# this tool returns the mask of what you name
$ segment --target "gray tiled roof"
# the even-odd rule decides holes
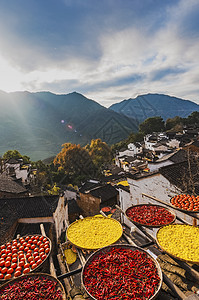
[[[13,180],[10,176],[0,175],[0,191],[5,192],[17,194],[24,193],[28,191],[24,188],[24,187]]]

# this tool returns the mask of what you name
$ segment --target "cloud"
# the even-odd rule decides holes
[[[57,93],[67,93],[75,90],[107,106],[111,105],[113,102],[136,96],[138,94],[152,92],[165,93],[197,101],[198,97],[198,90],[197,86],[199,73],[198,53],[199,49],[199,23],[198,19],[199,5],[198,0],[171,0],[165,1],[151,0],[141,1],[135,0],[79,1],[62,0],[58,2],[49,0],[47,9],[44,1],[29,1],[19,0],[19,5],[8,0],[4,4],[0,13],[0,30],[1,38],[0,59],[3,63],[4,69],[1,82],[0,89],[9,91],[24,89],[32,91],[47,90]],[[7,72],[7,76],[3,75]]]

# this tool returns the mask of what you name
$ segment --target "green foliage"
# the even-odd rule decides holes
[[[5,160],[8,160],[12,158],[17,160],[18,159],[23,159],[23,163],[30,163],[30,157],[26,156],[27,155],[22,156],[20,152],[17,150],[8,150],[8,151],[4,153],[2,158]]]
[[[181,127],[182,127],[184,120],[184,119],[178,116],[177,116],[173,118],[168,118],[165,123],[165,126],[166,130],[170,130],[174,129],[177,125],[181,125]]]
[[[195,111],[191,113],[185,120],[185,124],[188,125],[192,125],[194,124],[199,125],[199,112],[197,111]]]
[[[139,132],[143,133],[144,135],[155,132],[161,132],[165,130],[164,119],[163,121],[162,117],[152,117],[147,119],[139,125]]]

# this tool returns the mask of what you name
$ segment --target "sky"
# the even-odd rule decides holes
[[[57,0],[0,0],[0,90],[8,92],[27,90],[31,92],[48,91],[57,94],[67,94],[75,91],[107,107],[124,99],[134,98],[138,95],[149,93],[162,93],[194,101],[199,104],[199,0],[193,0]]]

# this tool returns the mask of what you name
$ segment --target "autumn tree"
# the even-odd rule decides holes
[[[68,143],[62,145],[62,150],[58,153],[53,162],[55,166],[57,166],[59,171],[64,172],[64,174],[70,178],[71,182],[76,183],[86,179],[90,178],[95,175],[96,169],[91,158],[87,150],[83,148],[79,145]]]
[[[142,134],[147,134],[155,132],[161,132],[165,130],[164,120],[160,117],[156,116],[158,117],[152,117],[148,118],[143,122],[139,125],[139,132],[144,133]]]
[[[99,169],[101,169],[102,168],[104,164],[110,163],[112,159],[112,152],[110,147],[104,142],[100,139],[92,139],[90,145],[86,145],[85,148],[88,152],[95,166]]]

